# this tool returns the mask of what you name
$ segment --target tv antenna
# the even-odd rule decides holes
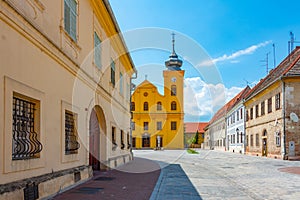
[[[290,41],[288,41],[288,55],[291,55],[289,54],[293,51],[294,47],[295,42],[296,43],[300,43],[300,41],[296,41],[295,38],[294,34],[291,30],[289,34],[290,34]]]
[[[250,82],[248,81],[244,78],[243,80],[245,81],[247,86],[250,86]]]
[[[274,64],[273,68],[276,68],[276,58],[275,47],[275,43],[273,43],[272,47],[273,45],[273,63],[274,61],[273,65]]]
[[[261,66],[264,66],[266,67],[266,72],[268,75],[269,71],[269,56],[270,52],[269,52],[267,53],[266,54],[266,58],[265,59],[260,61],[260,62],[264,62],[264,65]]]

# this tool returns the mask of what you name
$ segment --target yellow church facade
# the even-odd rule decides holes
[[[174,50],[174,37],[173,39],[173,51],[169,58],[165,63],[167,69],[163,71],[164,85],[164,95],[160,94],[156,86],[147,80],[143,81],[135,90],[132,96],[131,109],[133,117],[132,122],[132,142],[133,148],[140,149],[145,149],[149,148],[154,149],[180,149],[184,148],[184,120],[183,87],[184,75],[185,71],[180,69],[183,61],[179,60]]]

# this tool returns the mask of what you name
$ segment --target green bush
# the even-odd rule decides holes
[[[200,154],[198,152],[194,150],[189,148],[188,150],[187,148],[187,152],[191,154]]]

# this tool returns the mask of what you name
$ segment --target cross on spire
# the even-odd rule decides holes
[[[175,54],[175,34],[173,31],[172,36],[172,46],[173,52],[171,53]]]

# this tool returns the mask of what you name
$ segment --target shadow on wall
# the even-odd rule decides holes
[[[200,195],[179,164],[170,164],[161,169],[163,174],[161,178],[159,186],[155,186],[160,188],[156,191],[157,192],[152,193],[151,200],[178,199],[178,198],[180,194],[180,199],[193,199],[202,200],[201,196]]]

